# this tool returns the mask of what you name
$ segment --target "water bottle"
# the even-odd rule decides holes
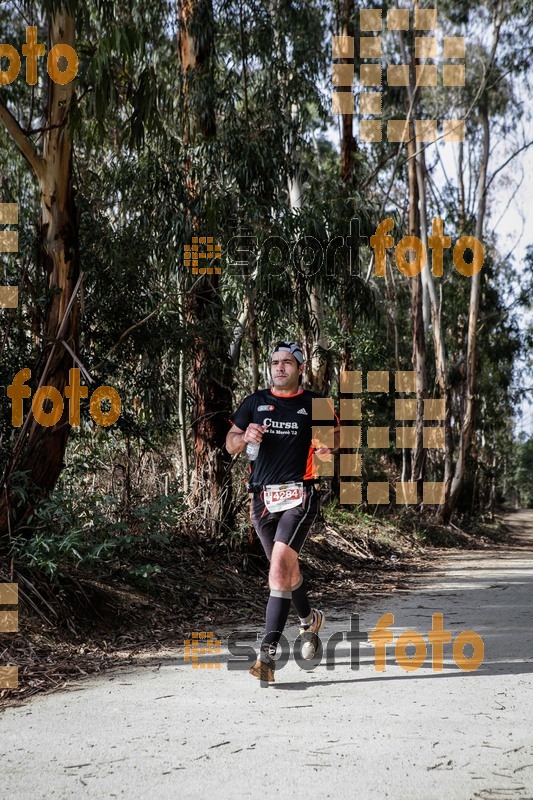
[[[246,447],[246,455],[249,461],[256,461],[260,448],[260,444],[254,442],[252,443],[248,443]]]
[[[248,443],[245,450],[246,456],[250,462],[255,461],[259,453],[260,443],[254,443]],[[264,431],[271,425],[269,420],[268,423],[262,425],[263,431]]]

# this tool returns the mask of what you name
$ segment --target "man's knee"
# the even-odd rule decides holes
[[[292,577],[292,565],[288,564],[282,560],[278,560],[273,557],[270,564],[269,575],[269,580],[277,582],[281,581],[284,582],[290,581]]]
[[[298,556],[292,549],[287,546],[277,546],[278,542],[274,546],[270,563],[269,578],[271,582],[280,583],[291,582],[294,573],[294,569],[297,565],[296,561]]]
[[[301,579],[301,575],[298,562],[297,560],[293,566],[291,576],[291,586],[298,584]]]

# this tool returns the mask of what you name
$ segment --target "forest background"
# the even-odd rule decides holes
[[[30,24],[47,47],[69,43],[80,58],[77,78],[65,87],[50,81],[42,59],[35,86],[20,78],[0,88],[0,203],[19,203],[19,252],[2,256],[2,284],[19,286],[18,308],[0,310],[0,385],[8,388],[18,370],[30,368],[32,393],[45,384],[63,393],[72,367],[78,367],[90,393],[103,384],[114,387],[123,401],[120,418],[110,427],[98,427],[83,400],[80,427],[68,425],[68,406],[56,426],[37,425],[26,399],[23,427],[14,428],[5,387],[0,404],[0,544],[2,580],[19,581],[29,603],[38,585],[62,586],[66,580],[125,581],[147,590],[157,586],[166,561],[193,539],[226,554],[237,550],[246,566],[249,535],[244,458],[231,460],[223,446],[232,411],[246,394],[268,383],[267,358],[272,341],[286,337],[303,343],[307,360],[304,385],[339,400],[340,372],[416,370],[416,440],[413,449],[362,449],[364,481],[417,481],[419,502],[411,506],[338,506],[339,474],[325,482],[329,510],[355,531],[368,515],[407,520],[413,531],[492,519],[498,506],[532,506],[533,444],[529,423],[516,430],[524,400],[531,394],[533,251],[523,240],[511,245],[495,232],[507,199],[518,191],[531,138],[530,71],[533,5],[525,0],[439,1],[437,37],[466,36],[465,87],[414,87],[414,30],[383,34],[383,64],[409,63],[411,87],[382,85],[383,119],[465,119],[464,143],[361,142],[357,114],[331,115],[332,36],[355,36],[355,112],[359,94],[359,10],[367,5],[349,0],[176,0],[3,1],[0,5],[0,40],[21,50]],[[393,240],[412,234],[427,244],[432,218],[442,218],[453,245],[461,236],[476,236],[486,249],[483,269],[473,278],[458,274],[446,250],[442,278],[433,278],[428,267],[417,278],[401,275],[389,249],[385,277],[374,276],[371,250],[363,243],[357,256],[364,269],[354,275],[346,248],[338,250],[331,276],[301,238],[313,237],[325,248],[334,236],[348,236],[351,220],[358,220],[360,236],[371,237],[384,217],[394,219]],[[183,259],[195,236],[210,236],[221,245],[220,273],[194,275]],[[443,451],[423,448],[423,398],[446,400]],[[363,390],[364,426],[394,425],[394,393],[378,396]],[[273,235],[287,241],[299,266],[253,255]],[[444,481],[444,503],[438,507],[421,502],[423,481]],[[238,253],[234,236],[251,246]]]

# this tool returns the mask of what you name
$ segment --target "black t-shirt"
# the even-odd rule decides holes
[[[288,396],[277,396],[269,389],[262,389],[245,398],[233,417],[233,423],[243,431],[252,423],[270,426],[264,431],[262,441],[256,461],[252,463],[252,471],[249,481],[255,486],[313,479],[313,449],[311,445],[313,420],[312,415],[312,399],[320,397],[317,393],[307,390],[297,394]]]

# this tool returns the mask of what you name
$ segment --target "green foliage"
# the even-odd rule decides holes
[[[96,385],[114,385],[122,399],[122,415],[112,430],[96,430],[82,402],[82,430],[71,434],[64,475],[56,490],[15,531],[16,556],[54,576],[71,569],[117,570],[142,583],[158,575],[149,553],[165,545],[178,523],[182,474],[173,465],[178,459],[178,368],[182,358],[186,375],[199,335],[209,342],[221,364],[233,338],[233,387],[239,397],[252,388],[251,353],[264,357],[273,338],[289,335],[297,339],[317,325],[308,302],[311,285],[320,293],[333,375],[347,354],[359,370],[410,368],[412,349],[408,280],[395,273],[393,284],[351,274],[347,251],[339,250],[332,275],[310,262],[297,241],[311,235],[325,251],[329,239],[348,235],[351,218],[359,221],[361,236],[371,236],[381,215],[395,217],[394,239],[404,235],[407,204],[405,153],[387,141],[367,147],[358,142],[353,182],[341,180],[337,138],[330,112],[331,29],[338,33],[337,7],[322,0],[215,0],[213,18],[208,2],[197,3],[191,29],[200,50],[215,44],[203,70],[184,76],[178,63],[176,5],[165,0],[69,0],[76,22],[80,70],[69,122],[74,142],[74,176],[83,285],[80,306],[80,356]],[[466,91],[423,90],[420,94],[421,116],[441,119],[470,110],[464,171],[472,182],[463,208],[459,185],[440,178],[437,149],[428,158],[429,217],[441,216],[452,239],[475,232],[476,202],[475,177],[479,162],[478,109],[483,102],[491,109],[491,131],[505,136],[523,112],[512,79],[526,70],[528,47],[517,49],[511,36],[519,25],[526,41],[532,14],[519,1],[506,4],[506,21],[495,63],[487,65],[488,41],[482,34],[495,4],[443,2],[438,8],[442,32],[453,35],[461,25],[472,34]],[[478,470],[476,503],[487,503],[490,482],[501,473],[506,450],[514,448],[510,420],[519,396],[514,374],[518,358],[533,350],[533,334],[522,336],[518,322],[520,308],[532,302],[531,286],[511,290],[513,268],[497,250],[497,242],[487,236],[479,321],[477,440],[473,471]],[[39,202],[30,173],[4,130],[0,127],[1,202],[18,200],[21,207],[20,255],[5,260],[5,282],[20,282],[20,309],[2,312],[7,323],[0,344],[0,384],[7,386],[18,369],[39,365],[46,343],[43,321],[49,297],[47,279],[37,258]],[[224,250],[233,235],[255,236],[255,254],[271,235],[285,239],[288,249],[279,270],[259,256],[230,271],[226,252],[218,288],[223,317],[187,318],[185,305],[202,280],[183,272],[183,247],[197,234],[214,235]],[[456,274],[449,249],[438,289],[442,294],[442,318],[452,395],[454,435],[457,442],[462,416],[460,390],[464,375],[470,281]],[[59,6],[59,0],[1,4],[2,39],[21,43],[26,17],[38,24],[40,41],[46,41],[47,14]],[[23,80],[2,89],[2,99],[25,128],[39,127],[46,103],[46,77],[32,90]],[[17,435],[10,424],[9,403],[1,397],[0,461],[8,464]],[[156,480],[143,487],[142,476],[149,456],[167,471],[173,486],[167,499]],[[383,88],[385,119],[405,115],[404,92]],[[531,499],[526,487],[529,464],[524,444],[517,457],[521,497]],[[217,134],[204,140],[192,122],[214,112]],[[287,185],[298,178],[305,197],[301,208],[290,208]],[[10,476],[20,497],[33,494],[22,474]],[[428,339],[428,387],[435,383],[430,329]],[[389,410],[370,403],[367,412],[377,420]],[[241,332],[238,322],[247,303],[252,310]],[[185,384],[185,409],[191,422],[192,402]],[[361,248],[363,266],[370,262],[370,249]],[[490,66],[490,86],[478,91]],[[130,471],[137,458],[139,470],[132,479]],[[39,132],[31,136],[40,148]]]
[[[523,439],[517,443],[516,454],[516,462],[513,487],[516,492],[519,505],[525,508],[533,508],[533,438]]]
[[[20,563],[39,569],[53,581],[70,572],[90,573],[99,577],[119,577],[136,582],[149,581],[158,571],[157,567],[143,567],[142,560],[149,553],[164,549],[178,529],[184,508],[183,498],[180,494],[137,496],[127,507],[120,498],[98,489],[91,490],[99,462],[106,455],[98,445],[88,457],[81,451],[64,471],[59,484],[49,497],[37,501],[30,515],[15,526],[13,534],[13,551]],[[11,480],[16,495],[22,498],[31,497],[31,490],[23,473],[13,473]]]
[[[161,570],[157,567],[135,564],[147,552],[168,543],[178,524],[183,507],[179,496],[156,497],[130,510],[127,522],[117,511],[118,500],[108,494],[96,493],[80,498],[74,488],[55,490],[49,497],[38,504],[23,526],[19,526],[13,540],[13,551],[19,562],[40,570],[53,581],[62,575],[78,571],[92,574],[100,578],[109,576],[149,580]],[[28,540],[24,534],[26,527],[31,527],[32,537]]]

